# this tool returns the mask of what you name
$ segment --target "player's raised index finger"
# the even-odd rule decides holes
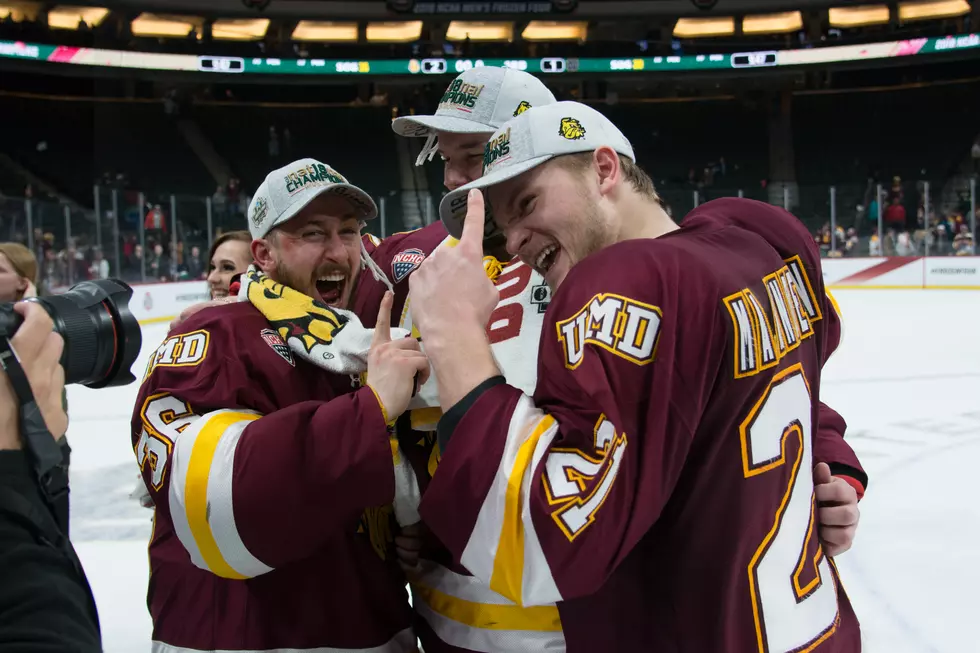
[[[382,300],[379,310],[372,340],[372,346],[390,342],[391,338],[390,328],[391,318],[391,312],[393,301],[393,292],[387,291]]]
[[[474,248],[482,254],[482,245],[485,223],[485,202],[482,191],[473,189],[468,192],[467,203],[467,209],[460,241],[468,248]]]

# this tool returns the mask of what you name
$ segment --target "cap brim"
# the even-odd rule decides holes
[[[337,183],[317,189],[316,193],[311,193],[306,201],[296,203],[283,213],[277,221],[270,226],[269,231],[284,224],[293,218],[317,197],[328,194],[339,195],[348,201],[359,213],[358,218],[365,221],[375,219],[378,215],[378,208],[372,197],[358,187],[345,183]]]
[[[475,121],[451,116],[427,115],[420,116],[406,116],[395,118],[392,122],[392,129],[398,135],[408,137],[419,137],[426,136],[435,131],[441,131],[453,133],[476,134],[484,133],[492,134],[497,128]]]
[[[490,187],[518,176],[555,157],[552,153],[532,158],[519,163],[503,167],[448,193],[440,203],[440,217],[448,232],[457,239],[461,237],[467,208],[467,195],[470,190],[475,189],[485,190]],[[492,220],[488,203],[486,219]]]

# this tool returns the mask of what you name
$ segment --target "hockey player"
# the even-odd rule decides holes
[[[199,311],[182,322],[151,357],[132,417],[133,445],[155,508],[155,526],[149,550],[151,572],[148,601],[152,618],[155,652],[304,650],[405,652],[417,650],[403,578],[392,548],[392,506],[399,512],[399,489],[410,495],[388,428],[406,407],[418,376],[424,382],[428,367],[415,339],[389,336],[389,329],[366,330],[352,313],[327,306],[347,307],[361,263],[360,221],[373,219],[378,212],[371,197],[324,163],[305,158],[269,174],[254,196],[248,214],[255,264],[242,277],[244,301]],[[379,324],[390,322],[390,295],[380,305]],[[358,382],[366,361],[367,382]]]
[[[557,610],[553,605],[523,609],[465,572],[437,540],[423,533],[420,538],[409,538],[412,529],[407,529],[395,540],[410,549],[405,557],[413,566],[420,552],[418,567],[409,576],[412,583],[413,605],[420,618],[416,622],[416,631],[426,653],[461,651],[521,652],[531,650],[563,651],[564,641]],[[541,81],[529,74],[508,68],[480,67],[462,73],[450,83],[434,115],[414,115],[394,119],[392,126],[398,136],[425,138],[416,165],[423,165],[438,154],[444,165],[444,183],[450,191],[482,175],[483,150],[493,131],[528,108],[556,102],[554,96]],[[490,237],[485,242],[487,270],[504,291],[492,336],[497,356],[509,371],[511,382],[533,391],[538,338],[548,294],[543,279],[527,265],[507,255],[502,239]],[[393,235],[372,249],[372,258],[393,283],[394,296],[393,325],[411,329],[412,319],[408,298],[408,279],[421,262],[435,250],[455,244],[439,220],[419,230]],[[425,385],[396,427],[407,457],[411,459],[423,490],[428,476],[437,467],[439,454],[434,432],[440,413],[434,385]],[[363,271],[355,295],[354,311],[370,326],[386,287],[368,270]]]
[[[415,626],[426,651],[478,650],[483,651],[520,651],[531,645],[560,651],[565,644],[556,613],[540,609],[526,610],[475,580],[446,553],[435,538],[426,538],[423,544],[412,543],[407,559],[414,563],[416,549],[423,548],[419,573],[413,574],[414,606],[422,618]],[[436,150],[444,160],[444,183],[451,191],[482,175],[483,151],[491,131],[513,116],[498,108],[516,106],[513,114],[555,102],[549,91],[533,76],[518,71],[496,68],[479,68],[465,72],[450,84],[445,97],[452,97],[453,88],[480,89],[472,114],[492,116],[483,133],[474,134],[480,128],[467,108],[443,102],[434,116],[413,116],[396,119],[392,128],[401,135],[428,138],[416,164],[424,164]],[[511,262],[492,223],[488,223],[484,249],[486,270],[502,290],[501,300],[489,321],[489,337],[495,357],[510,384],[532,393],[536,376],[536,356],[543,315],[550,294],[541,275],[517,259]],[[854,532],[854,521],[847,516],[857,499],[848,482],[863,492],[863,472],[852,451],[841,436],[847,426],[833,410],[821,405],[819,436],[824,444],[823,451],[838,476],[831,478],[829,468],[815,471],[821,476],[821,500],[842,504],[822,511],[820,536],[832,550],[847,550]],[[435,248],[453,243],[440,222],[418,230],[386,238],[372,256],[394,283],[396,325],[412,328],[411,312],[406,304],[409,277]],[[397,426],[420,477],[436,469],[439,453],[438,445],[433,448],[431,431],[441,415],[434,383],[430,382],[414,400],[411,409]],[[366,321],[373,315],[385,289],[365,270],[355,296],[355,309]],[[511,617],[512,627],[502,627],[505,617]],[[404,436],[413,425],[416,429],[410,440]],[[834,512],[844,512],[843,522]]]
[[[483,177],[446,196],[439,211],[460,245],[437,252],[416,270],[410,284],[413,317],[433,366],[444,416],[437,427],[443,458],[422,499],[422,519],[469,571],[497,592],[524,606],[557,603],[568,651],[692,650],[693,651],[860,651],[859,625],[817,534],[818,512],[812,469],[816,461],[835,462],[818,436],[820,368],[836,344],[837,316],[824,290],[818,254],[800,222],[784,211],[751,200],[717,200],[693,210],[678,229],[661,208],[651,181],[635,164],[632,148],[617,128],[595,110],[577,103],[564,102],[531,109],[497,130],[486,147]],[[484,189],[509,248],[543,275],[554,292],[541,337],[534,397],[504,381],[484,330],[500,296],[481,266],[485,211],[478,188]]]

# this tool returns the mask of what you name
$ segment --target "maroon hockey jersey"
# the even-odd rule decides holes
[[[787,212],[746,200],[706,203],[687,216],[681,229],[656,239],[629,241],[606,248],[575,266],[551,301],[540,346],[538,384],[533,399],[497,378],[484,384],[442,418],[439,439],[449,441],[421,503],[423,520],[474,575],[499,593],[527,606],[557,601],[568,651],[749,651],[860,651],[859,625],[831,561],[822,554],[816,526],[812,474],[816,451],[821,367],[837,340],[828,327],[832,315],[813,242],[801,242],[784,252],[769,243],[775,233],[791,242],[799,222]],[[759,223],[751,231],[731,220],[732,216]]]
[[[553,606],[522,607],[491,589],[486,583],[470,575],[438,540],[424,531],[419,571],[411,576],[414,608],[419,618],[415,622],[415,631],[426,653],[460,653],[470,651],[522,653],[529,650],[564,651],[564,640],[557,608]],[[406,310],[410,276],[449,236],[440,222],[412,232],[396,234],[386,239],[372,251],[373,259],[393,282],[394,300],[391,326],[412,327]],[[412,465],[423,493],[439,462],[439,451],[434,432],[416,429],[413,425],[434,423],[429,411],[438,410],[438,401],[435,407],[407,411],[395,424],[401,449]],[[352,307],[366,326],[373,326],[386,287],[365,269],[358,282]],[[526,332],[535,339],[530,342],[531,359],[536,348],[540,319],[537,306],[526,306],[518,323],[513,325],[519,333]],[[518,289],[512,285],[512,274],[506,266],[497,281],[507,285],[511,292]],[[523,299],[526,292],[501,300],[501,305]],[[505,347],[505,339],[498,339],[495,346]]]
[[[133,414],[132,441],[145,483],[155,504],[155,526],[149,549],[151,571],[148,602],[153,621],[153,643],[170,652],[214,650],[255,651],[304,649],[398,653],[416,650],[405,584],[391,545],[394,526],[389,505],[395,492],[391,444],[381,408],[371,388],[353,389],[351,377],[330,374],[295,356],[254,306],[246,302],[202,310],[180,325],[152,356]]]

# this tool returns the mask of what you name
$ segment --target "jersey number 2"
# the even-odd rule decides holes
[[[789,480],[770,530],[760,543],[748,567],[748,573],[759,653],[774,653],[788,651],[810,651],[831,635],[837,624],[837,596],[830,565],[819,547],[811,559],[807,559],[813,538],[817,538],[812,476],[812,424],[811,395],[802,367],[797,364],[777,374],[740,427],[743,472],[746,480],[790,464]],[[787,451],[789,443],[798,443],[796,460],[792,460]]]

